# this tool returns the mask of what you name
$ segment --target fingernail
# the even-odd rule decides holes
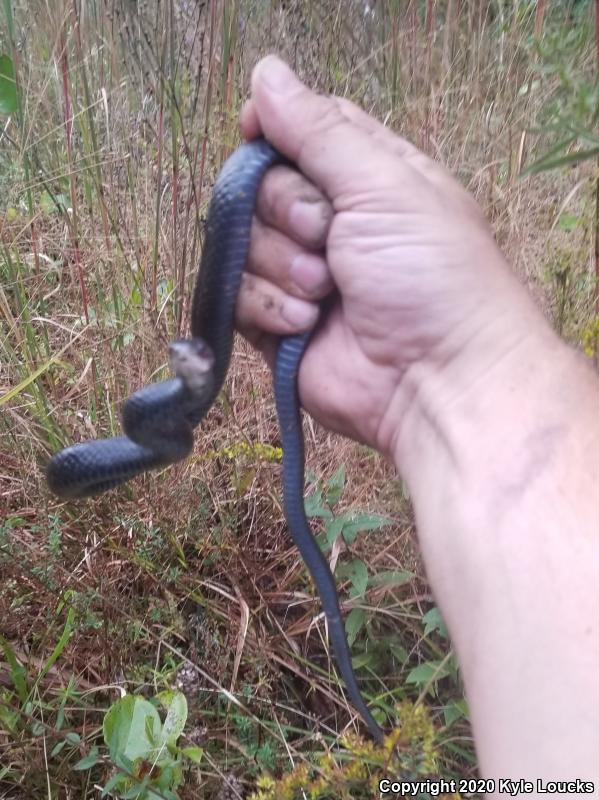
[[[290,269],[290,277],[297,287],[310,294],[316,294],[328,281],[328,270],[326,264],[322,258],[314,255],[304,254],[300,254],[293,259]]]
[[[303,329],[308,328],[315,322],[318,314],[318,310],[316,306],[296,298],[289,297],[284,300],[281,310],[281,315],[286,322],[295,327]]]
[[[294,85],[298,83],[298,80],[290,68],[284,62],[274,55],[270,55],[263,59],[258,66],[258,75],[260,80],[273,91],[280,93],[285,93],[291,90]]]
[[[322,201],[312,202],[304,200],[298,200],[292,204],[289,213],[289,220],[294,229],[302,239],[304,241],[315,247],[319,247],[324,245],[328,228],[330,221],[330,215],[326,206]]]

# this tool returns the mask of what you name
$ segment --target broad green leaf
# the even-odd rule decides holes
[[[424,635],[426,636],[435,631],[438,631],[441,636],[446,639],[448,638],[448,632],[444,621],[438,608],[435,606],[428,611],[423,617],[425,624]]]
[[[348,544],[353,543],[359,533],[364,531],[377,530],[392,524],[392,520],[384,516],[372,513],[358,513],[353,515],[351,521],[346,524],[343,529],[343,534],[344,538]]]
[[[14,67],[12,60],[8,55],[0,55],[0,113],[8,115],[13,114],[18,110],[18,104],[17,89],[16,85]]]
[[[326,499],[328,504],[332,506],[336,505],[342,496],[345,485],[346,475],[344,465],[341,465],[326,483]]]
[[[366,652],[360,653],[355,656],[351,658],[352,665],[354,669],[359,669],[363,667],[368,666],[375,668],[376,666],[376,659],[374,654],[371,650]]]
[[[373,576],[369,580],[369,587],[386,586],[400,586],[410,582],[415,577],[413,572],[402,570],[392,570],[388,571],[382,571]]]
[[[90,769],[92,767],[98,762],[99,758],[99,752],[97,747],[93,746],[90,750],[89,754],[85,756],[76,763],[73,767],[74,770],[79,771]]]
[[[160,736],[162,742],[168,745],[176,745],[177,740],[183,732],[187,718],[188,710],[187,701],[185,696],[182,692],[167,690],[159,693],[156,698],[167,711],[167,715],[163,724]]]
[[[355,608],[350,612],[345,621],[345,629],[349,645],[352,646],[357,636],[366,623],[366,614],[364,610],[359,608]]]
[[[326,541],[331,548],[339,535],[340,535],[347,520],[344,515],[340,515],[333,518],[326,526]]]
[[[304,504],[305,512],[308,517],[321,517],[327,519],[331,519],[333,515],[330,509],[322,505],[322,491],[317,490],[313,493],[304,499]]]
[[[425,686],[442,678],[447,676],[449,673],[447,665],[443,665],[441,661],[430,661],[413,668],[406,679],[406,683],[410,684],[414,684],[418,686]]]
[[[391,653],[399,662],[403,664],[407,661],[409,656],[408,652],[405,647],[397,643],[391,642],[388,646]]]
[[[204,750],[200,747],[194,746],[190,746],[188,747],[182,748],[182,754],[195,763],[200,764],[202,759]]]
[[[156,728],[155,723],[155,719],[150,716],[146,716],[144,724],[145,728],[145,732],[148,740],[154,748],[158,748],[160,746],[161,742],[158,741],[159,728]]]
[[[349,595],[353,598],[362,596],[366,590],[368,582],[368,573],[367,568],[363,561],[359,559],[355,559],[350,562],[341,564],[337,568],[336,573],[339,578],[344,579],[349,579],[352,584]]]
[[[139,758],[151,759],[155,749],[148,735],[148,720],[152,721],[154,735],[158,734],[161,729],[160,717],[155,707],[148,701],[140,697],[132,695],[127,695],[113,704],[104,717],[103,726],[104,740],[109,749],[113,761],[119,756],[123,756],[128,760],[133,761]]]
[[[449,702],[443,709],[445,724],[448,726],[460,718],[468,718],[468,708],[466,700],[462,698],[458,700],[454,699]]]
[[[68,742],[65,740],[61,740],[63,741],[58,742],[52,750],[50,754],[51,757],[58,755]]]

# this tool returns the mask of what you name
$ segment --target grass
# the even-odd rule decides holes
[[[145,477],[106,497],[79,504],[57,503],[44,488],[43,467],[51,453],[73,441],[118,433],[118,408],[133,390],[165,375],[167,341],[185,333],[206,208],[219,166],[238,141],[236,120],[255,60],[266,52],[279,51],[314,88],[346,95],[451,168],[474,193],[493,223],[499,242],[562,336],[597,356],[595,262],[597,173],[592,160],[520,180],[521,169],[542,157],[557,142],[556,119],[586,119],[583,79],[596,91],[592,6],[578,2],[571,21],[566,3],[547,4],[543,17],[531,2],[380,2],[370,12],[360,2],[145,2],[4,1],[0,48],[16,65],[17,107],[0,117],[0,407],[0,798],[98,798],[113,770],[101,737],[103,715],[125,690],[150,698],[173,686],[185,692],[190,712],[182,743],[203,748],[202,763],[188,767],[180,797],[241,797],[261,778],[261,790],[296,797],[293,781],[327,779],[319,796],[337,795],[354,780],[346,765],[379,762],[351,737],[340,744],[337,733],[360,731],[332,668],[320,612],[304,568],[284,529],[279,488],[279,438],[268,373],[255,353],[239,341],[226,392],[197,433],[195,456],[186,463]],[[306,422],[314,529],[330,540],[362,688],[387,727],[397,721],[400,702],[425,707],[439,776],[474,777],[476,764],[458,668],[419,561],[409,500],[400,481],[376,454]],[[393,525],[333,541],[332,519],[353,520],[358,511],[391,519]],[[96,746],[101,757],[90,768],[74,768]],[[421,756],[424,739],[415,734],[404,750]],[[346,796],[369,797],[365,783]],[[565,46],[574,25],[583,34]]]

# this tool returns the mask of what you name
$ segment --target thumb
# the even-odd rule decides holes
[[[346,99],[317,94],[306,87],[286,64],[273,54],[260,61],[253,70],[251,103],[265,137],[281,152],[297,165],[302,172],[325,192],[330,199],[342,199],[344,195],[355,192],[358,187],[369,189],[392,182],[396,185],[398,175],[389,175],[389,150],[386,129]],[[378,127],[383,133],[378,136]],[[398,155],[396,146],[393,155]]]

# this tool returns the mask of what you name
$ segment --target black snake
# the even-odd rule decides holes
[[[47,482],[52,491],[66,499],[94,495],[112,488],[149,469],[175,462],[187,456],[193,447],[193,430],[210,409],[224,382],[232,353],[236,301],[249,249],[251,225],[259,186],[267,168],[287,161],[265,139],[258,139],[241,146],[226,162],[216,182],[208,214],[202,258],[194,293],[191,320],[192,339],[170,344],[170,361],[175,379],[145,387],[128,398],[123,410],[123,428],[126,435],[114,439],[87,442],[68,447],[54,456],[47,467]],[[384,734],[362,698],[353,670],[334,578],[309,526],[304,509],[304,447],[297,387],[299,365],[309,340],[309,334],[282,337],[278,347],[274,370],[274,390],[283,446],[283,494],[285,515],[290,532],[316,585],[326,617],[337,665],[353,704],[366,723],[374,740],[382,742]]]

